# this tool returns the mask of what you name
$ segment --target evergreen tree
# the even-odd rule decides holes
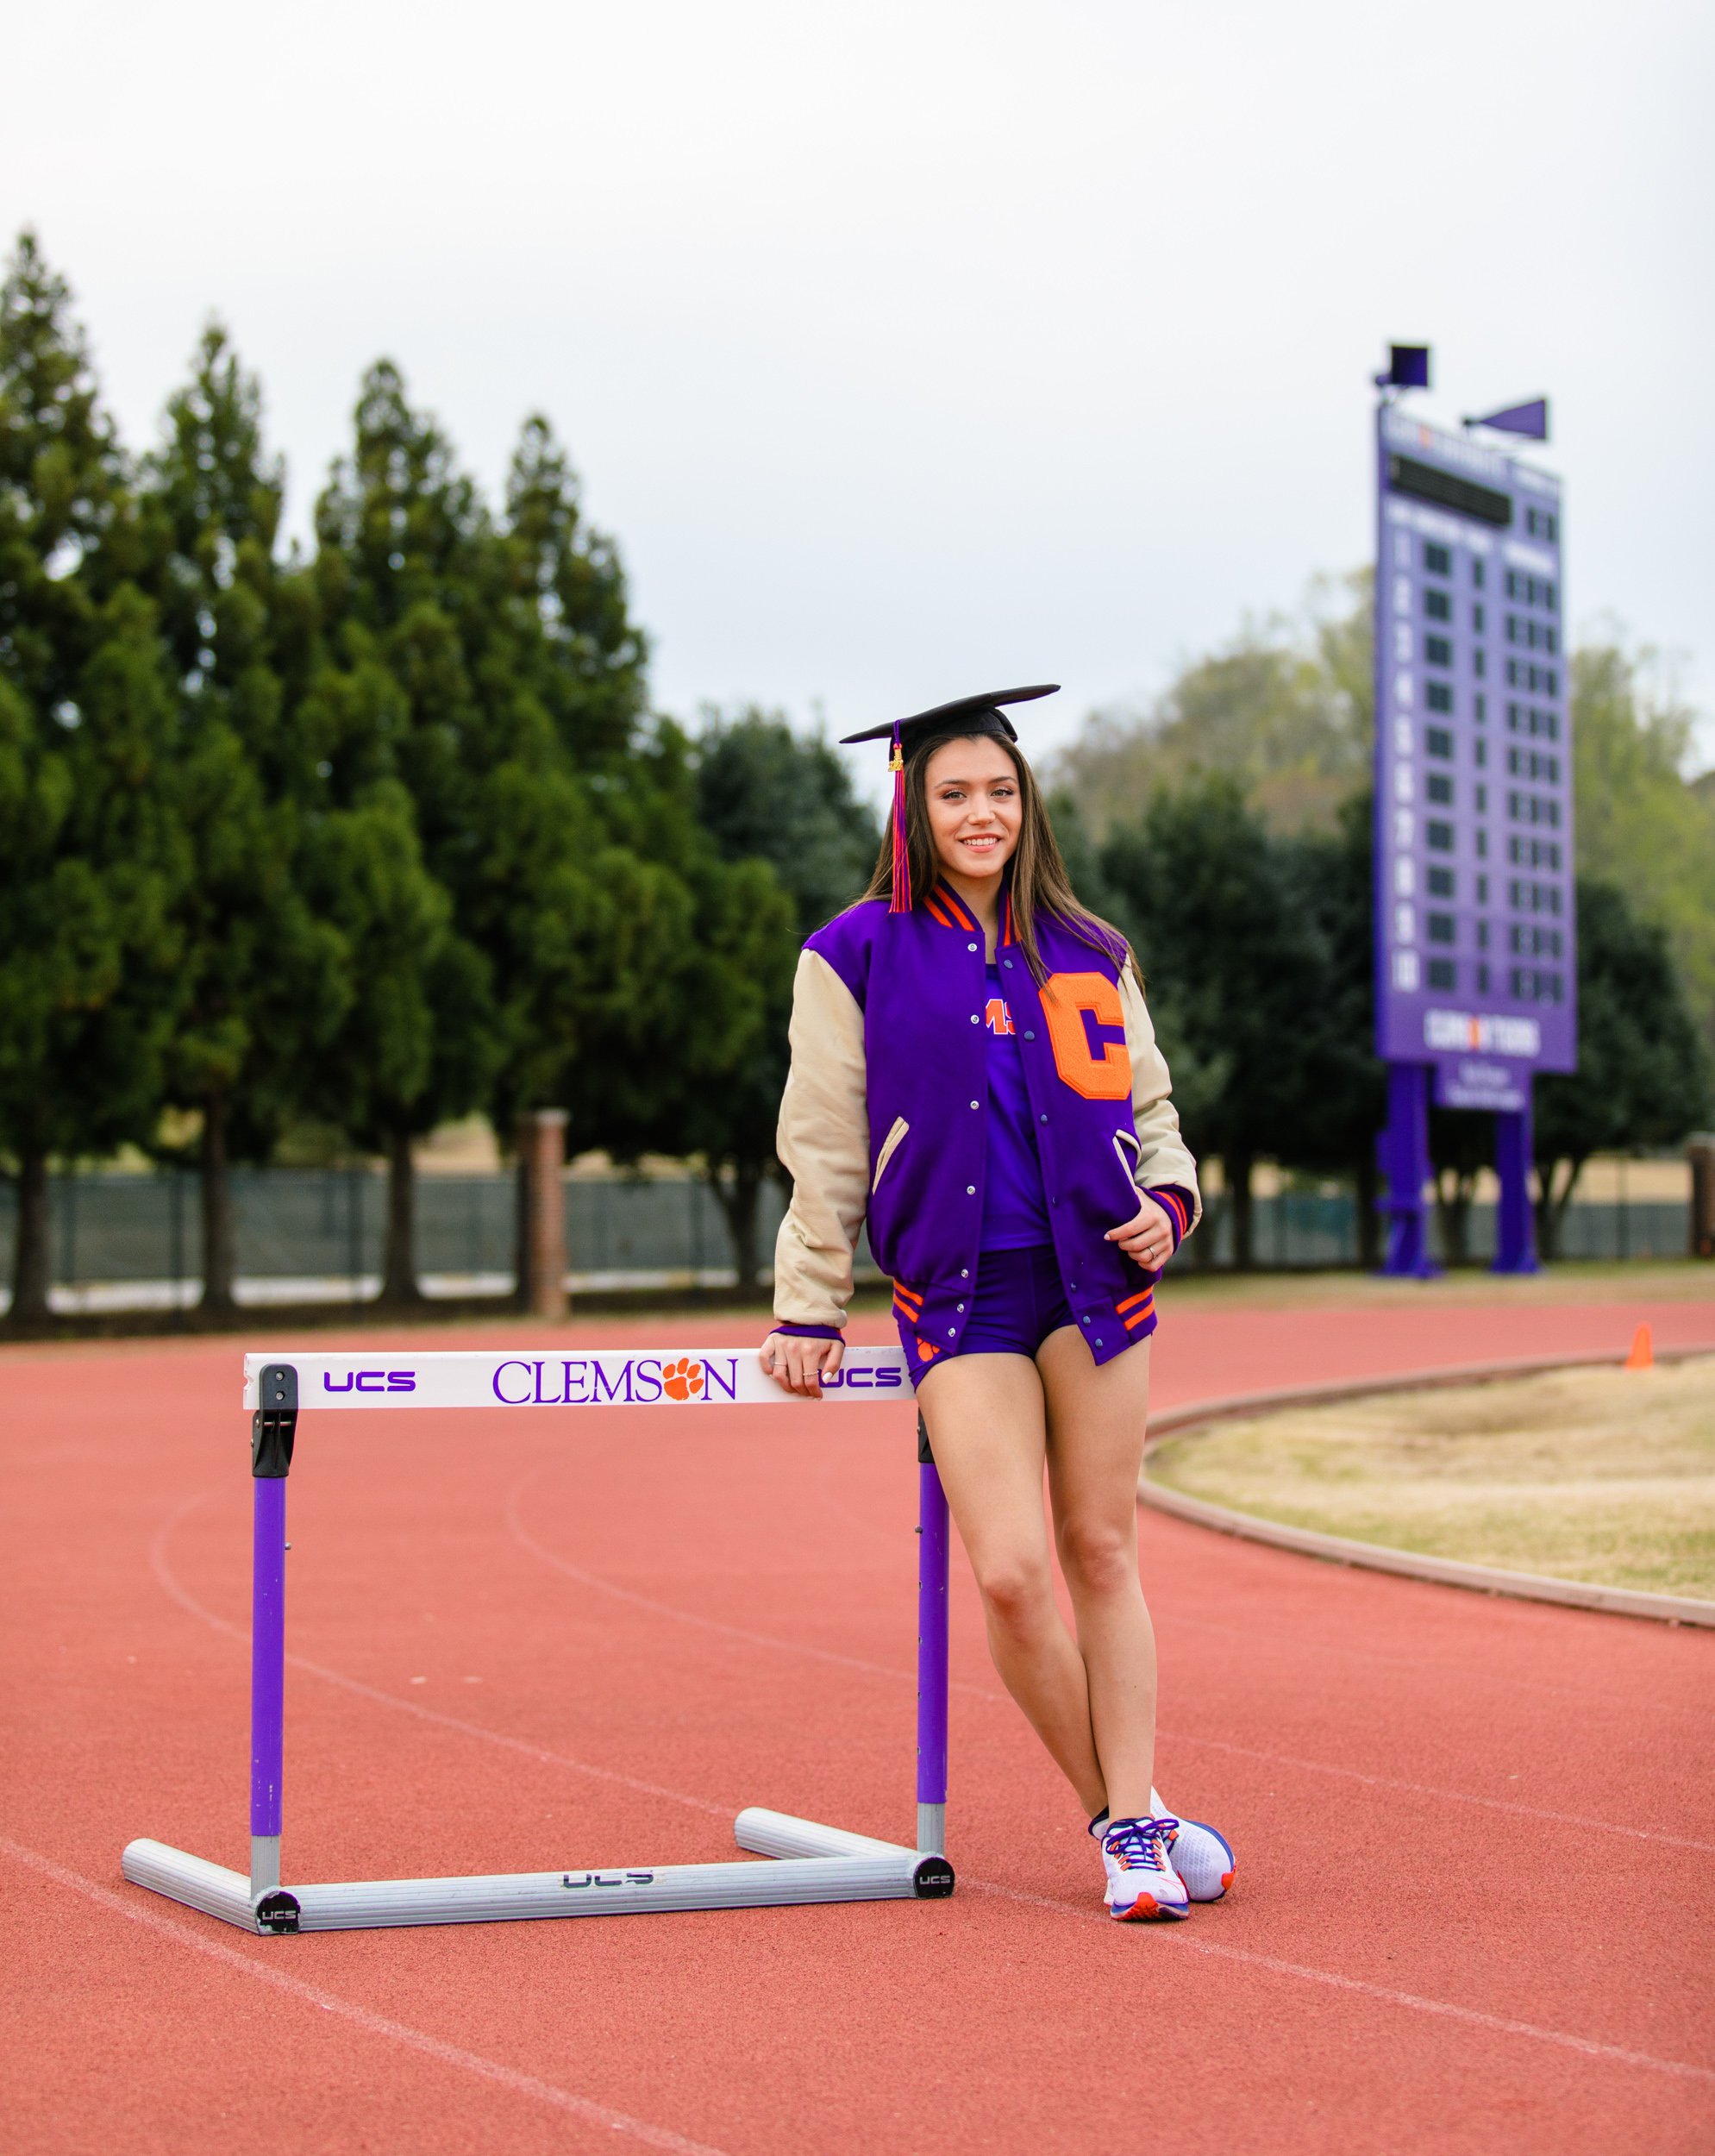
[[[524,1109],[568,1104],[571,1066],[585,1066],[585,1090],[626,1094],[639,1067],[671,1061],[673,1019],[654,987],[693,931],[682,881],[668,862],[651,867],[616,833],[610,804],[647,780],[634,756],[642,711],[643,637],[629,621],[623,575],[612,544],[582,521],[575,476],[545,420],[527,422],[510,466],[504,519],[484,554],[490,595],[486,643],[473,666],[483,704],[481,724],[465,735],[459,819],[431,835],[431,862],[454,893],[459,918],[491,966],[497,1066],[489,1102],[499,1129],[509,1134]],[[574,1142],[584,1148],[608,1142],[583,1119]]]
[[[420,1300],[415,1263],[416,1190],[411,1144],[451,1116],[465,1112],[484,1099],[493,1062],[488,968],[473,943],[455,931],[449,894],[427,868],[410,793],[397,779],[366,784],[353,803],[319,819],[304,853],[304,888],[318,918],[331,923],[341,937],[353,995],[321,1058],[322,1112],[388,1163],[388,1191],[380,1300],[403,1306]]]
[[[67,287],[24,234],[0,291],[0,1143],[10,1156],[19,1190],[12,1319],[34,1323],[47,1315],[50,1269],[46,1180],[50,1156],[97,1151],[152,1135],[178,989],[172,906],[187,871],[172,810],[174,703],[153,610],[132,580],[142,552],[120,447],[104,411]]]
[[[473,747],[487,731],[480,686],[497,638],[494,599],[500,570],[491,524],[475,487],[433,420],[411,410],[397,368],[380,361],[362,383],[351,455],[339,461],[315,511],[318,548],[312,573],[318,644],[298,712],[298,730],[322,787],[309,815],[304,876],[347,949],[352,1006],[322,1058],[320,1095],[329,1115],[388,1159],[389,1191],[381,1299],[393,1304],[416,1299],[413,1140],[484,1100],[497,1056],[491,965],[455,917],[453,892],[436,868],[463,855],[474,873],[481,838],[470,817]]]
[[[614,542],[583,518],[577,477],[546,418],[535,414],[525,423],[510,467],[506,492],[504,548],[505,592],[518,627],[519,670],[579,772],[588,772],[623,758],[630,749],[643,714],[647,640],[629,615],[626,580]]]
[[[1100,851],[1101,872],[1117,901],[1117,924],[1130,936],[1153,993],[1161,991],[1196,1061],[1224,1068],[1224,1081],[1205,1106],[1184,1117],[1192,1150],[1219,1153],[1232,1205],[1234,1261],[1242,1268],[1254,1262],[1252,1174],[1258,1157],[1297,1158],[1317,1069],[1313,1014],[1327,1002],[1327,943],[1311,911],[1298,899],[1290,858],[1248,805],[1241,786],[1226,777],[1210,777],[1155,795],[1138,823],[1116,828]]]
[[[645,640],[629,619],[623,573],[613,545],[583,520],[570,464],[542,419],[526,423],[511,467],[499,548],[504,579],[499,624],[480,669],[487,719],[463,800],[472,841],[435,859],[457,895],[460,918],[491,962],[500,1059],[491,1102],[503,1131],[527,1107],[560,1104],[570,1111],[573,1146],[633,1160],[642,1150],[696,1151],[699,1119],[728,1097],[763,1022],[768,988],[789,934],[790,912],[765,867],[723,861],[699,824],[688,744],[669,724],[645,729],[642,690]]]
[[[1536,1082],[1534,1128],[1539,1247],[1546,1258],[1557,1253],[1561,1225],[1586,1160],[1594,1152],[1678,1144],[1711,1112],[1710,1060],[1671,957],[1667,931],[1637,914],[1619,889],[1582,878],[1577,886],[1579,1064],[1573,1074],[1545,1075]]]
[[[291,724],[277,655],[285,611],[275,548],[285,474],[263,448],[259,385],[242,370],[222,329],[212,324],[202,337],[193,378],[169,400],[162,446],[145,465],[143,522],[152,546],[152,580],[178,688],[179,719],[176,804],[191,870],[176,909],[183,997],[169,1058],[168,1088],[176,1102],[198,1111],[204,1308],[231,1307],[235,1257],[228,1167],[233,1157],[264,1158],[303,1096],[305,1069],[340,1018],[348,998],[340,933],[310,910],[299,881],[304,837],[304,792],[279,749]]]
[[[565,1095],[583,1143],[604,1147],[623,1160],[650,1150],[681,1156],[701,1149],[692,1128],[736,1082],[765,1026],[769,990],[793,951],[792,906],[767,862],[723,860],[697,818],[696,775],[689,742],[677,728],[663,721],[601,799],[609,831],[633,863],[624,912],[612,924],[622,941],[603,967],[613,993],[595,999],[585,1025],[585,1052],[566,1062]]]
[[[1374,979],[1372,900],[1373,837],[1371,797],[1367,790],[1341,805],[1334,835],[1306,834],[1274,842],[1283,857],[1292,895],[1316,934],[1319,985],[1299,1018],[1296,1063],[1299,1081],[1293,1112],[1277,1137],[1279,1157],[1288,1167],[1349,1177],[1354,1186],[1360,1263],[1370,1268],[1381,1263],[1376,1138],[1386,1116],[1386,1073],[1374,1049]]]
[[[754,1288],[761,1264],[757,1207],[765,1178],[781,1173],[773,1143],[788,1060],[787,1032],[798,950],[804,938],[856,899],[867,883],[879,845],[879,828],[872,811],[854,795],[845,765],[825,743],[799,741],[783,716],[752,706],[727,716],[710,710],[697,747],[698,818],[726,862],[764,863],[792,903],[755,954],[762,999],[761,1025],[754,1044],[728,1082],[699,1089],[685,1126],[688,1144],[702,1155],[731,1238],[741,1288]]]

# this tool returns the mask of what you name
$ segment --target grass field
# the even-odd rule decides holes
[[[1715,1600],[1715,1356],[1636,1374],[1612,1369],[1568,1370],[1535,1378],[1387,1396],[1278,1413],[1167,1442],[1151,1457],[1152,1476],[1193,1497],[1299,1526],[1433,1555],[1573,1579]]]

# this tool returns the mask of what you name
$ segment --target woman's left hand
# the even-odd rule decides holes
[[[1173,1226],[1164,1209],[1150,1197],[1143,1195],[1138,1214],[1130,1222],[1108,1232],[1105,1239],[1114,1244],[1146,1270],[1158,1272],[1164,1269],[1174,1250]]]

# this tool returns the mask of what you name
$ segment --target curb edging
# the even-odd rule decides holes
[[[1472,1590],[1681,1625],[1715,1628],[1715,1601],[1615,1588],[1442,1558],[1293,1526],[1192,1497],[1151,1479],[1147,1470],[1149,1456],[1164,1439],[1200,1427],[1324,1403],[1516,1378],[1563,1369],[1620,1365],[1624,1355],[1595,1352],[1470,1364],[1226,1397],[1189,1405],[1152,1417],[1138,1490],[1140,1502],[1184,1521],[1316,1558]],[[1668,1363],[1715,1353],[1715,1347],[1657,1350],[1655,1360]]]

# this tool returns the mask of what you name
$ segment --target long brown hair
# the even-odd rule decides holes
[[[1040,789],[1027,761],[1014,744],[996,735],[973,735],[955,731],[930,736],[914,749],[904,764],[905,831],[911,891],[918,905],[942,877],[942,869],[936,852],[928,809],[926,772],[930,758],[951,742],[964,739],[995,740],[1006,751],[1017,775],[1022,817],[1017,845],[1008,865],[1014,935],[1039,986],[1048,973],[1040,955],[1036,929],[1038,914],[1049,916],[1119,967],[1139,972],[1127,939],[1119,931],[1083,906],[1076,897]],[[884,838],[865,899],[890,899],[892,885],[892,833]]]

